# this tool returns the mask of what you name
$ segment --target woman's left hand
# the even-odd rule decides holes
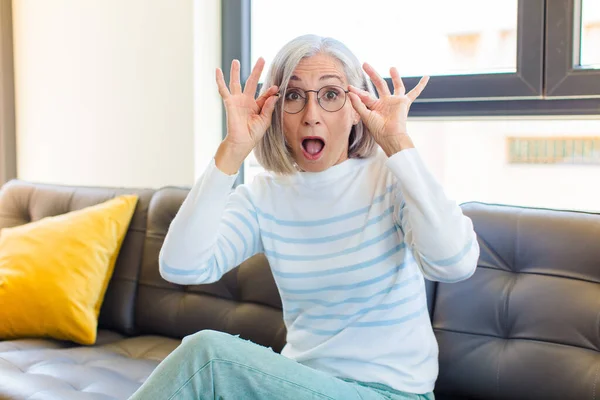
[[[349,85],[349,96],[353,107],[358,113],[362,120],[373,136],[375,140],[389,156],[406,148],[414,147],[408,134],[406,125],[409,110],[411,105],[420,94],[428,83],[429,77],[425,75],[414,88],[407,93],[399,73],[395,67],[390,69],[390,74],[393,83],[394,93],[390,93],[387,83],[369,64],[364,63],[363,68],[374,84],[379,94],[379,98],[366,91]]]

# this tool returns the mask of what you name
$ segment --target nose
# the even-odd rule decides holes
[[[302,121],[303,125],[308,126],[318,125],[321,124],[321,108],[318,103],[317,94],[313,92],[308,92],[307,97],[306,104],[303,111],[303,117]]]

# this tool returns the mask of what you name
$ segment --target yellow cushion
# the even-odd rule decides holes
[[[19,226],[0,230],[0,339],[7,339],[27,337],[47,337],[71,341],[85,345],[94,344],[96,340],[98,314],[124,238],[137,203],[138,197],[133,195],[123,195],[97,205]]]

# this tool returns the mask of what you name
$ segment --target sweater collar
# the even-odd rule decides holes
[[[357,168],[370,162],[375,157],[370,157],[368,158],[350,158],[323,171],[317,172],[297,172],[287,177],[290,184],[297,184],[316,185],[321,183],[334,181],[350,173]]]

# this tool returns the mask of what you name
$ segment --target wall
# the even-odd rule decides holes
[[[222,127],[223,109],[222,100],[218,92],[215,80],[215,69],[221,66],[221,0],[195,0],[194,21],[194,59],[195,63],[194,72],[194,135],[195,139],[194,152],[195,167],[194,174],[196,178],[200,176],[212,159],[222,139]]]
[[[154,187],[165,185],[190,185],[194,178],[194,26],[194,0],[106,0],[100,1],[80,0],[21,0],[13,2],[18,177],[27,180],[56,183],[110,186]]]

